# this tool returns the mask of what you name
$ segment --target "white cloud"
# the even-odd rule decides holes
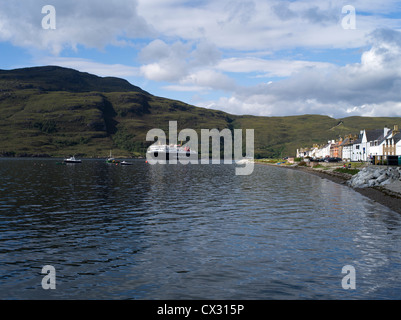
[[[140,71],[143,76],[150,80],[156,81],[160,81],[175,82],[180,78],[185,75],[185,71],[183,67],[178,64],[174,64],[171,60],[172,63],[168,64],[154,63],[148,64],[140,67]]]
[[[231,78],[223,74],[210,69],[202,69],[202,70],[192,73],[186,77],[181,80],[180,83],[186,85],[194,85],[206,88],[217,90],[232,91],[236,86],[236,82]]]
[[[216,68],[223,71],[230,72],[235,72],[248,73],[257,72],[259,76],[274,77],[286,77],[305,69],[326,69],[334,66],[332,64],[328,63],[310,61],[288,60],[269,60],[251,57],[247,57],[245,58],[229,58],[220,61]]]
[[[239,1],[235,0],[217,1],[202,1],[201,5],[186,5],[187,1],[179,1],[139,0],[138,11],[159,33],[169,37],[178,37],[182,39],[191,40],[205,39],[222,49],[231,49],[243,51],[260,50],[276,50],[299,47],[320,48],[356,48],[366,44],[365,35],[379,27],[385,26],[392,28],[397,22],[390,18],[380,15],[384,8],[391,12],[390,8],[398,5],[394,2],[380,6],[377,1],[368,3],[359,0],[355,5],[357,10],[357,30],[343,30],[341,23],[343,17],[342,8],[346,3],[327,1],[295,1],[267,0]],[[373,15],[367,16],[358,13],[359,8]]]
[[[172,51],[173,51],[168,44],[158,38],[150,43],[144,48],[139,52],[138,56],[139,60],[145,63],[148,62],[159,61],[157,60],[165,59],[172,55]]]
[[[301,68],[297,70],[295,61],[286,69],[290,75],[292,69],[297,71],[285,79],[267,84],[262,84],[249,88],[237,87],[231,97],[225,97],[213,102],[209,101],[202,105],[225,110],[227,112],[263,115],[268,116],[277,115],[308,114],[312,113],[323,114],[339,117],[350,115],[379,116],[401,116],[400,106],[401,102],[401,33],[393,30],[384,29],[376,31],[370,35],[371,48],[362,53],[360,62],[340,67],[329,64],[322,64],[309,68],[301,64]],[[224,61],[219,65],[224,68],[241,72],[248,72],[257,68],[270,67],[270,62],[266,64],[263,60],[251,60],[249,66],[246,59],[235,61]]]
[[[133,0],[128,1],[124,0],[104,1],[89,0],[85,1],[73,0],[66,1],[54,0],[50,3],[56,8],[56,30],[43,30],[41,21],[45,16],[41,11],[43,6],[49,3],[43,0],[22,0],[20,1],[3,1],[0,5],[0,19],[1,23],[0,34],[0,40],[11,41],[14,45],[29,48],[34,48],[42,50],[48,50],[54,54],[60,54],[64,48],[75,48],[79,45],[91,48],[103,48],[109,44],[122,45],[127,42],[121,41],[120,37],[133,38],[154,35],[154,30],[148,25],[144,19],[137,14],[137,2]]]
[[[261,50],[277,50],[299,46],[320,48],[329,46],[334,48],[357,47],[366,44],[363,35],[379,27],[386,26],[393,29],[399,22],[384,15],[398,6],[397,1],[391,0],[384,2],[365,0],[354,1],[353,5],[362,12],[370,12],[373,16],[357,15],[357,30],[343,30],[341,26],[342,7],[345,3],[340,2],[311,0],[307,1],[257,0],[190,1],[180,0],[119,0],[109,1],[103,0],[71,1],[53,0],[51,4],[57,9],[57,30],[42,30],[41,25],[42,14],[40,9],[49,2],[42,0],[21,0],[19,1],[3,1],[0,5],[0,39],[12,41],[14,45],[47,49],[59,55],[64,48],[75,48],[80,45],[93,48],[102,48],[108,45],[128,45],[131,39],[142,37],[160,37],[198,42],[205,39],[210,43],[221,49],[233,49],[242,51]]]
[[[204,68],[217,63],[220,53],[215,46],[205,41],[202,41],[198,43],[177,41],[169,45],[162,40],[158,39],[153,41],[141,50],[139,54],[139,59],[147,64],[142,65],[140,69],[143,75],[148,79],[158,81],[183,82],[188,82],[188,78],[200,68]]]
[[[395,117],[393,116],[401,117],[401,102],[395,101],[397,102],[391,101],[378,104],[367,104],[360,106],[355,106],[346,110],[349,115],[355,115],[369,117]]]
[[[171,91],[188,92],[204,92],[208,90],[208,89],[202,86],[188,85],[166,85],[168,86],[164,86],[163,89]]]

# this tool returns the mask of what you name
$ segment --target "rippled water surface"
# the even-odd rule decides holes
[[[300,172],[276,167],[257,165],[251,176],[235,176],[234,165],[149,165],[143,160],[134,161],[134,166],[114,166],[99,160],[85,160],[79,165],[58,165],[57,160],[23,159],[0,159],[0,299],[401,299],[401,216],[344,186]],[[46,264],[56,268],[56,290],[44,290],[40,284],[44,276],[41,271]],[[356,269],[356,290],[342,289],[342,267],[350,264]]]

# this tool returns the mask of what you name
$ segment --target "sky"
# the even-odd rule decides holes
[[[154,95],[182,101],[196,106],[220,110],[237,115],[280,116],[319,114],[339,118],[351,116],[401,116],[401,1],[389,0],[321,1],[309,0],[95,0],[0,0],[0,69],[12,69],[37,66],[56,65],[104,76],[113,76],[123,78]],[[47,9],[49,4],[54,10]]]

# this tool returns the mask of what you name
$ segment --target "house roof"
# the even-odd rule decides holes
[[[345,138],[341,144],[341,146],[348,146],[353,144],[353,142],[350,138],[346,137],[348,138]]]
[[[383,136],[383,133],[384,135],[383,129],[376,129],[372,130],[366,130],[366,137],[368,142],[378,140],[379,137]]]
[[[396,134],[391,138],[394,139],[394,143],[398,143],[401,139],[401,133],[398,133]]]
[[[378,141],[379,145],[385,140],[392,136],[392,130],[389,130],[387,134],[385,135],[384,136],[384,131],[376,140]]]

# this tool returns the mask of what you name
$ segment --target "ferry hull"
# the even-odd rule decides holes
[[[197,159],[197,154],[189,152],[165,152],[155,151],[153,152],[149,152],[147,153],[147,157],[154,160],[164,160],[168,161],[173,160],[181,160],[183,159],[188,160]]]

